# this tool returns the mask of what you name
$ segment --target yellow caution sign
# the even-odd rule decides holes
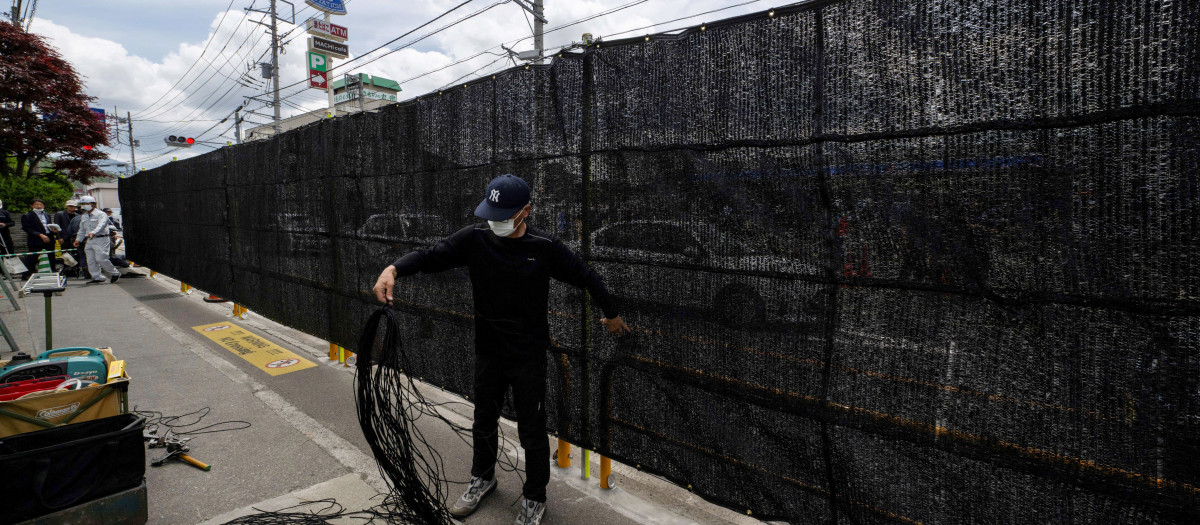
[[[272,376],[276,376],[317,366],[315,364],[291,352],[244,328],[232,323],[224,322],[192,327],[193,329],[239,356]]]

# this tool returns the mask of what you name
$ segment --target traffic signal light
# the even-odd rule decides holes
[[[191,137],[176,136],[172,135],[164,139],[164,141],[168,146],[179,147],[191,147],[195,143],[195,139]]]

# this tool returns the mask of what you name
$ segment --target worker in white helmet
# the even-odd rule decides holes
[[[110,275],[109,282],[116,283],[121,275],[110,260],[109,220],[105,213],[96,208],[96,202],[93,196],[84,196],[78,201],[83,212],[80,225],[74,244],[77,247],[83,244],[91,279],[87,284],[104,283],[104,274]]]

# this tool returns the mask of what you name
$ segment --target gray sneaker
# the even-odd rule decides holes
[[[520,510],[514,525],[540,525],[542,519],[545,511],[546,505],[542,502],[537,502],[526,499],[522,501]]]
[[[467,490],[457,501],[450,510],[450,514],[457,518],[463,518],[468,516],[476,510],[483,498],[495,490],[498,484],[497,479],[487,480],[477,477],[473,477]]]

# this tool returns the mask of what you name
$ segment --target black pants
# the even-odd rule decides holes
[[[41,255],[27,255],[22,257],[23,263],[29,273],[37,273],[38,263]],[[27,244],[28,252],[35,252],[53,248],[52,244],[48,249],[44,244],[40,243],[40,238],[39,243],[35,245],[31,243]]]
[[[498,422],[506,391],[512,389],[514,408],[517,414],[519,441],[525,453],[526,475],[523,490],[524,497],[531,501],[546,502],[546,485],[550,477],[550,449],[546,432],[546,414],[544,405],[546,386],[546,361],[544,356],[523,360],[515,360],[476,355],[474,396],[475,405],[473,431],[474,450],[471,475],[487,479],[493,479],[498,450]]]

